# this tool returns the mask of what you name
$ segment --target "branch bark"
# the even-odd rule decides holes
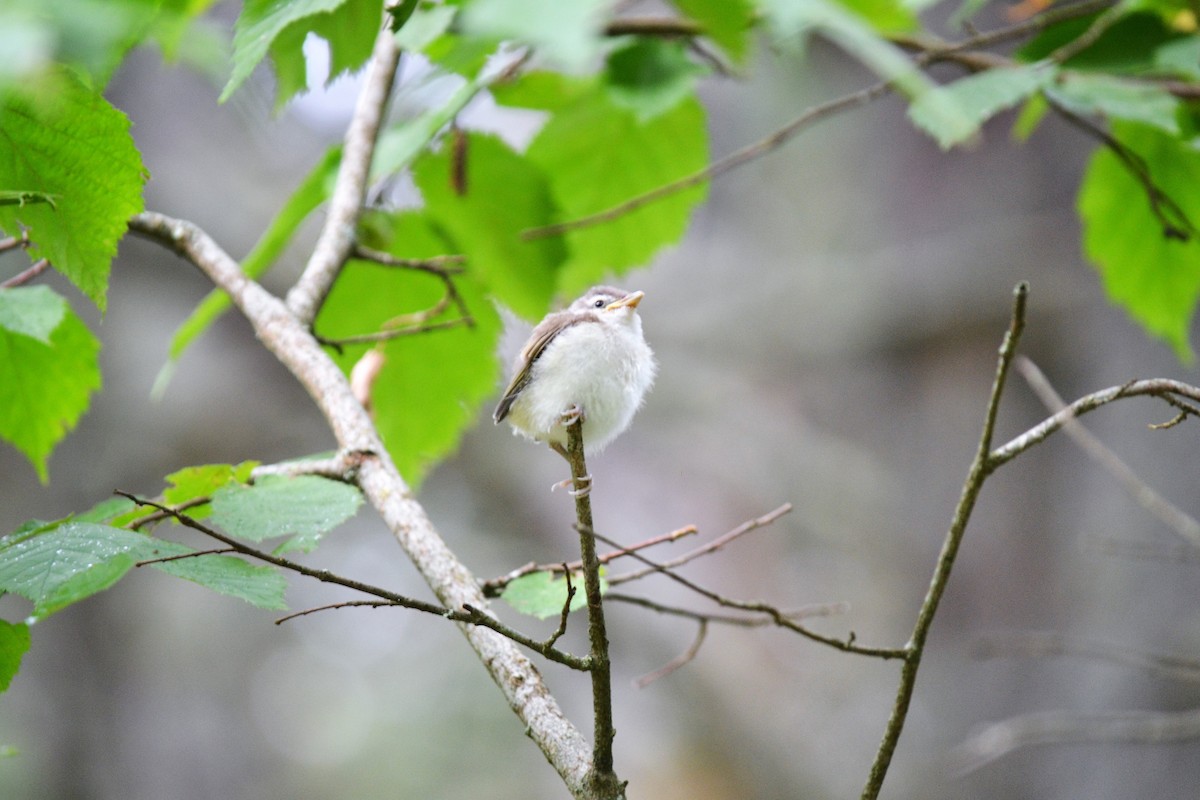
[[[287,306],[303,323],[312,324],[337,275],[353,251],[357,221],[364,202],[372,159],[399,61],[399,50],[391,30],[385,25],[378,35],[362,89],[344,140],[341,163],[325,222],[311,256],[300,278],[287,294]]]
[[[166,245],[194,264],[226,293],[251,324],[258,338],[296,377],[325,416],[341,450],[367,453],[358,469],[358,485],[440,601],[448,609],[487,608],[487,602],[471,572],[454,556],[393,464],[367,413],[354,397],[347,379],[314,339],[304,321],[276,297],[245,276],[236,261],[200,229],[190,223],[155,213],[143,213],[130,220],[131,229]],[[465,622],[460,629],[532,738],[577,800],[597,800],[590,777],[593,773],[589,749],[580,731],[569,721],[550,692],[537,668],[515,643],[492,630]]]

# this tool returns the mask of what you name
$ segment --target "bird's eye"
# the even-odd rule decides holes
[[[593,306],[596,308],[600,308],[604,307],[607,303],[604,299],[598,299],[594,301]]]

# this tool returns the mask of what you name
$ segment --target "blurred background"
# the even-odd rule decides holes
[[[618,283],[647,291],[641,314],[662,371],[633,428],[591,463],[598,529],[628,543],[694,523],[706,540],[790,501],[795,511],[686,571],[723,595],[786,606],[845,601],[850,609],[811,626],[867,645],[900,646],[908,637],[976,444],[1014,283],[1031,282],[1030,317],[1022,348],[1067,398],[1141,377],[1200,378],[1110,305],[1080,253],[1074,193],[1094,142],[1051,118],[1025,146],[1012,143],[1002,116],[975,147],[946,154],[906,124],[903,103],[893,97],[823,123],[778,152],[717,180],[682,243]],[[0,796],[13,800],[88,798],[558,798],[566,793],[452,625],[403,611],[342,609],[274,626],[276,616],[157,573],[136,573],[112,590],[35,625],[32,649],[0,706],[0,740],[20,753],[0,761]],[[1200,780],[1197,744],[1090,744],[1027,748],[965,773],[954,749],[987,723],[1030,711],[1183,710],[1200,705],[1200,687],[1091,658],[980,657],[980,644],[998,635],[1045,631],[1200,660],[1200,569],[1179,556],[1181,541],[1124,494],[1115,481],[1061,434],[1003,468],[985,486],[930,641],[884,798],[1137,798],[1185,796]],[[641,690],[631,683],[686,650],[696,633],[691,623],[611,603],[618,769],[633,798],[857,798],[892,705],[899,666],[833,650],[775,629],[713,628],[694,662]],[[103,341],[104,393],[52,458],[48,488],[12,448],[0,448],[0,530],[88,507],[119,489],[154,494],[166,473],[188,464],[290,458],[335,446],[308,397],[232,315],[189,351],[161,402],[149,399],[171,333],[209,288],[201,275],[160,248],[129,238],[116,264],[105,318],[63,285]],[[195,221],[239,258],[346,121],[355,88],[346,80],[272,118],[266,80],[221,107],[211,82],[140,52],[118,74],[109,97],[129,115],[150,173],[146,207]],[[561,460],[491,424],[485,408],[457,454],[428,477],[420,496],[445,539],[481,578],[531,562],[573,557],[572,503],[546,487],[565,476]],[[762,53],[751,76],[705,84],[714,158],[767,134],[811,105],[874,80],[833,50],[816,44],[804,62]],[[1099,411],[1085,420],[1148,483],[1197,516],[1197,424],[1149,431],[1174,415],[1164,404],[1133,399]],[[369,508],[327,540],[310,559],[339,573],[423,597],[429,593]],[[1002,402],[997,441],[1006,441],[1046,416],[1044,408],[1016,374]],[[544,664],[546,679],[571,716],[590,734],[587,678]],[[288,601],[295,610],[346,596],[292,578]],[[658,577],[631,590],[677,604],[709,608]],[[279,292],[294,278],[312,231],[266,284]],[[1112,540],[1146,545],[1155,558],[1114,557]],[[527,621],[498,603],[500,614],[541,636],[555,623]],[[0,615],[17,620],[29,609],[13,597],[0,600]],[[583,650],[578,623],[566,644]]]

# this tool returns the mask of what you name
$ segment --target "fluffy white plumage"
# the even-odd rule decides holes
[[[645,340],[637,308],[643,294],[602,286],[593,288],[564,311],[549,315],[534,330],[514,365],[514,376],[494,415],[496,423],[506,419],[518,435],[563,447],[567,438],[562,415],[577,406],[582,412],[585,449],[589,454],[600,451],[628,427],[652,384],[657,370],[653,354]]]

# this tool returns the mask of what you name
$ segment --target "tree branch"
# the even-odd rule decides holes
[[[581,560],[588,614],[590,651],[589,658],[592,685],[594,728],[592,781],[594,788],[608,796],[623,796],[623,786],[614,771],[612,748],[615,735],[612,712],[611,674],[609,648],[601,594],[600,563],[596,550],[590,496],[591,478],[587,470],[582,429],[583,420],[580,416],[567,426],[566,456],[570,466],[575,495],[576,527],[580,538]]]
[[[991,446],[1000,399],[1024,325],[1029,285],[1021,282],[1015,289],[1010,325],[1000,348],[994,380],[988,400],[980,440],[940,553],[924,600],[919,610],[912,634],[905,647],[900,680],[892,711],[861,797],[865,800],[876,800],[880,791],[906,720],[928,634],[947,586],[956,557],[977,499],[985,481],[997,465],[992,463]]]
[[[366,194],[371,162],[399,61],[399,51],[392,31],[385,25],[378,35],[360,95],[345,137],[340,167],[330,202],[326,220],[310,258],[300,278],[288,293],[287,306],[302,323],[310,324],[314,320],[336,277],[351,254],[354,246],[357,222]]]
[[[397,471],[365,410],[353,395],[348,380],[310,334],[307,323],[293,314],[282,302],[243,274],[238,264],[197,226],[159,214],[145,213],[132,218],[130,228],[175,250],[201,269],[219,287],[225,291],[250,323],[261,342],[293,373],[324,415],[342,450],[369,453],[358,469],[358,485],[445,608],[487,607],[475,577],[447,547],[427,514]],[[589,800],[597,797],[587,780],[591,772],[590,752],[583,735],[565,716],[533,663],[512,640],[479,625],[463,624],[461,630],[513,710],[575,798]]]
[[[1073,416],[1064,423],[1065,432],[1085,453],[1112,475],[1133,498],[1145,510],[1194,546],[1200,547],[1200,522],[1184,512],[1139,478],[1136,473],[1097,437],[1090,432]],[[1030,359],[1022,357],[1017,360],[1018,369],[1045,406],[1052,412],[1062,410],[1065,404],[1044,375]]]

